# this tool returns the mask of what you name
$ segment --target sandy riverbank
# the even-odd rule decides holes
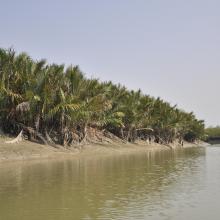
[[[100,155],[101,156],[105,156],[119,154],[131,154],[144,152],[149,151],[156,151],[169,150],[179,148],[183,147],[175,143],[174,145],[168,146],[157,144],[155,143],[148,145],[144,142],[140,141],[134,144],[128,143],[120,143],[116,142],[110,143],[104,143],[90,144],[82,146],[78,148],[71,147],[67,149],[62,147],[55,148],[51,146],[43,145],[27,141],[23,141],[19,143],[11,144],[4,143],[11,138],[5,137],[0,137],[0,162],[7,161],[27,160],[42,159],[61,159],[73,157],[88,157]],[[193,143],[189,143],[185,142],[183,148],[200,146],[202,143],[195,144]]]

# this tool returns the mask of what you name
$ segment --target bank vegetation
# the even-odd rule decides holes
[[[25,53],[16,54],[14,50],[10,49],[0,49],[0,129],[8,134],[15,135],[19,134],[32,141],[41,142],[52,145],[74,146],[91,142],[95,136],[101,139],[104,137],[120,139],[126,142],[134,142],[139,139],[149,142],[154,142],[164,144],[169,144],[176,140],[181,144],[184,140],[193,142],[203,137],[204,133],[204,121],[198,120],[192,112],[186,112],[178,108],[159,98],[155,98],[148,95],[143,94],[140,90],[136,91],[130,90],[120,84],[116,85],[111,82],[101,82],[96,79],[87,79],[77,65],[66,67],[64,65],[48,64],[44,59],[36,61]]]

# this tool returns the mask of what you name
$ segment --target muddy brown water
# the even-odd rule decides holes
[[[182,150],[168,151],[141,154],[86,158],[82,159],[55,161],[40,161],[0,163],[0,220],[49,220],[112,219],[153,219],[158,220],[162,219],[169,220],[176,219],[181,220],[197,220],[205,219],[203,220],[220,220],[220,146],[216,146],[201,148],[191,148]]]

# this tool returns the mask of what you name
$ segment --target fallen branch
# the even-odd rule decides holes
[[[5,143],[11,144],[18,143],[22,141],[23,141],[24,137],[23,136],[23,131],[22,129],[18,136],[14,139],[10,141],[6,141]]]
[[[139,128],[137,129],[136,130],[136,131],[140,131],[144,130],[153,131],[151,132],[155,131],[151,128]]]
[[[47,143],[51,146],[57,148],[58,148],[49,135],[47,131],[45,133]]]
[[[30,134],[29,139],[32,140],[33,136],[36,137],[37,137],[46,145],[48,145],[48,143],[46,139],[45,139],[41,133],[37,132],[34,128],[26,126],[21,123],[17,123],[21,128],[22,126],[22,132],[24,129],[24,132],[29,134],[29,136]]]

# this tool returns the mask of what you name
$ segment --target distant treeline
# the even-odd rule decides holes
[[[96,79],[87,79],[77,66],[70,66],[65,69],[65,65],[49,64],[44,60],[36,61],[32,59],[25,53],[16,54],[14,50],[10,49],[0,49],[0,127],[4,132],[16,135],[22,130],[27,137],[31,140],[48,140],[51,142],[68,146],[75,144],[81,143],[87,139],[87,133],[90,128],[100,131],[110,133],[126,141],[133,142],[138,139],[154,141],[160,143],[171,143],[176,139],[182,142],[183,140],[194,141],[203,137],[204,133],[204,121],[198,120],[192,112],[188,113],[160,99],[143,94],[140,90],[137,91],[129,90],[120,84],[116,85],[111,82],[101,82]]]
[[[220,126],[215,126],[217,127],[209,127],[205,129],[205,132],[206,138],[214,138],[219,137],[220,140]]]

